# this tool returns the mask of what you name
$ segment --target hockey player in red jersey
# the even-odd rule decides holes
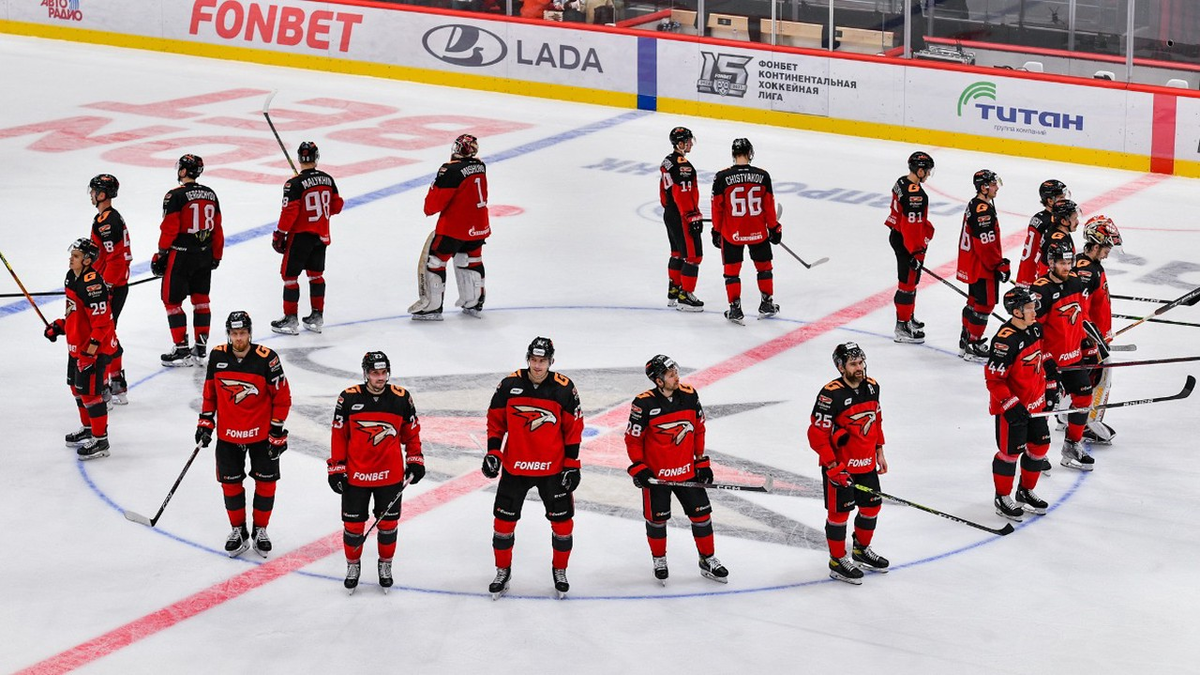
[[[703,231],[703,219],[699,207],[699,185],[696,170],[686,156],[694,147],[695,137],[687,127],[674,127],[668,135],[673,151],[664,158],[660,166],[659,196],[671,251],[668,267],[669,285],[667,306],[688,312],[702,312],[704,304],[694,294],[698,278],[699,268],[703,255],[701,236]]]
[[[625,437],[626,449],[632,463],[628,470],[636,487],[641,488],[643,512],[655,576],[664,586],[669,575],[666,555],[667,525],[671,515],[671,495],[675,495],[688,518],[699,555],[699,566],[702,576],[727,584],[728,571],[715,556],[710,502],[705,489],[677,485],[680,481],[713,483],[713,473],[709,459],[705,455],[705,416],[695,388],[680,381],[677,364],[666,355],[657,355],[646,363],[645,373],[655,386],[633,399]]]
[[[1042,241],[1042,252],[1038,259],[1038,276],[1042,276],[1049,270],[1049,264],[1046,258],[1049,247],[1054,244],[1060,243],[1073,253],[1077,250],[1072,235],[1079,228],[1080,208],[1075,202],[1069,199],[1062,199],[1055,203],[1050,209],[1052,215],[1051,224]]]
[[[280,470],[279,456],[288,448],[288,434],[284,426],[291,404],[290,389],[278,355],[267,347],[252,343],[252,320],[245,311],[230,312],[225,324],[228,343],[215,346],[209,359],[203,389],[202,406],[195,435],[196,442],[207,448],[215,433],[217,438],[215,453],[216,469],[232,531],[224,545],[229,557],[236,557],[253,545],[256,552],[265,558],[273,547],[266,530],[271,517]],[[255,487],[253,501],[253,533],[247,532],[246,495],[243,485],[247,454]]]
[[[91,266],[99,256],[99,249],[92,240],[80,238],[70,246],[70,267],[65,279],[66,312],[64,318],[57,319],[48,325],[43,334],[53,343],[61,334],[66,336],[68,348],[67,381],[75,398],[82,427],[65,437],[67,447],[76,448],[78,460],[87,460],[109,456],[110,448],[107,432],[107,409],[102,397],[102,390],[108,366],[118,346],[112,315],[108,288],[100,274]]]
[[[132,259],[129,231],[121,215],[112,205],[112,200],[118,196],[119,183],[115,176],[108,174],[98,174],[90,180],[88,189],[90,201],[97,211],[91,226],[91,240],[98,246],[99,256],[92,267],[101,275],[109,287],[110,303],[115,329],[128,294],[129,270]],[[108,387],[112,402],[118,405],[126,405],[128,388],[122,362],[123,350],[119,342],[107,372]]]
[[[418,300],[409,309],[415,321],[441,321],[443,317],[443,300],[447,275],[447,266],[452,259],[459,295],[456,305],[468,316],[480,318],[486,296],[482,248],[491,232],[488,208],[488,186],[485,163],[477,158],[478,140],[474,135],[462,134],[453,142],[451,160],[441,166],[425,198],[424,212],[427,217],[438,213],[436,229],[424,246],[423,257],[426,261]]]
[[[771,244],[779,244],[783,235],[777,219],[770,173],[751,164],[755,150],[747,138],[738,138],[731,143],[734,165],[717,173],[713,183],[712,196],[712,243],[721,252],[727,297],[731,307],[724,316],[733,323],[744,324],[744,313],[742,309],[740,270],[747,248],[757,273],[757,282],[761,297],[758,313],[760,319],[778,314],[779,306],[773,301],[773,277]]]
[[[1087,319],[1088,290],[1072,269],[1074,265],[1074,254],[1065,242],[1054,242],[1047,248],[1047,258],[1050,268],[1046,275],[1038,278],[1029,289],[1038,297],[1038,318],[1044,333],[1044,348],[1050,356],[1045,365],[1047,378],[1058,382],[1070,396],[1072,408],[1088,408],[1092,401],[1092,384],[1085,370],[1061,370],[1066,366],[1071,366],[1086,362],[1096,362],[1098,355],[1097,345],[1085,335],[1084,324]],[[1090,472],[1094,467],[1094,460],[1084,449],[1082,443],[1083,430],[1088,418],[1088,412],[1068,413],[1068,424],[1060,463],[1064,466]],[[1055,407],[1057,386],[1048,386],[1047,410]]]
[[[1043,349],[1042,330],[1037,321],[1038,299],[1030,289],[1017,287],[1006,292],[1003,298],[1004,306],[1012,318],[1003,324],[992,339],[988,361],[983,373],[989,394],[989,413],[994,415],[998,450],[991,463],[995,491],[994,504],[997,514],[1019,522],[1026,511],[1040,515],[1046,514],[1047,504],[1034,493],[1050,443],[1050,435],[1046,417],[1031,417],[1031,413],[1041,412],[1045,407],[1047,386],[1044,365],[1052,356]],[[1020,460],[1020,478],[1015,501],[1011,495]]]
[[[889,215],[885,223],[890,230],[889,241],[897,260],[898,287],[894,299],[896,314],[894,342],[919,344],[924,342],[923,323],[914,317],[916,294],[927,249],[934,235],[934,228],[928,217],[929,199],[922,185],[934,173],[934,160],[926,152],[913,152],[908,159],[908,173],[898,179],[892,189],[892,197]]]
[[[856,342],[847,342],[837,346],[833,353],[833,361],[841,376],[825,385],[817,397],[811,416],[807,436],[827,480],[823,481],[825,506],[827,510],[826,535],[830,554],[829,569],[831,578],[853,584],[862,584],[863,569],[886,573],[890,562],[870,548],[882,502],[880,497],[854,488],[855,483],[879,492],[880,486],[879,475],[887,472],[888,466],[885,456],[879,383],[866,375],[866,355]],[[850,514],[856,507],[851,555],[846,554],[846,533]]]
[[[1033,216],[1029,223],[1026,238],[1015,281],[1018,286],[1028,287],[1039,276],[1045,272],[1040,268],[1043,252],[1043,239],[1052,227],[1052,217],[1051,208],[1059,201],[1072,198],[1070,191],[1062,181],[1050,179],[1043,182],[1039,187],[1039,196],[1043,210]]]
[[[997,210],[993,201],[1002,183],[1000,177],[990,170],[984,169],[975,173],[973,179],[976,195],[967,203],[959,243],[957,278],[968,285],[968,298],[962,313],[962,328],[959,344],[961,358],[970,361],[983,361],[988,359],[987,343],[984,335],[989,317],[997,302],[1000,284],[1009,280],[1011,272],[1009,260],[1003,256]]]
[[[1084,226],[1084,251],[1075,258],[1075,274],[1079,277],[1088,293],[1086,307],[1088,317],[1105,343],[1111,342],[1113,338],[1111,304],[1107,276],[1103,266],[1112,249],[1122,245],[1121,234],[1111,219],[1103,215],[1090,217]],[[1113,368],[1094,369],[1090,374],[1093,387],[1093,409],[1088,413],[1089,417],[1084,432],[1084,438],[1094,443],[1110,444],[1116,432],[1103,421],[1105,409],[1094,407],[1108,402]]]
[[[343,202],[334,179],[328,174],[316,168],[320,155],[317,145],[310,140],[299,144],[296,156],[302,171],[285,183],[281,212],[276,230],[273,234],[272,245],[275,251],[283,255],[280,271],[283,281],[283,318],[271,322],[272,332],[295,335],[299,332],[298,307],[300,293],[299,276],[302,271],[306,273],[309,285],[311,313],[302,320],[306,329],[320,333],[323,327],[323,315],[326,286],[323,274],[326,262],[326,249],[331,242],[330,231],[330,218],[342,211]]]
[[[224,242],[219,201],[214,190],[195,181],[205,169],[202,158],[193,154],[185,154],[177,161],[176,169],[179,186],[169,191],[164,198],[157,253],[152,258],[151,271],[162,278],[162,297],[174,346],[172,351],[161,356],[163,366],[183,366],[202,365],[206,354],[211,320],[210,301],[211,275],[222,259]],[[186,316],[182,307],[183,300],[190,297],[193,309],[195,346],[189,349]]]
[[[378,575],[380,585],[386,591],[393,585],[392,560],[396,550],[402,493],[405,478],[416,484],[426,475],[420,437],[420,426],[412,396],[402,387],[388,383],[391,374],[389,358],[379,350],[365,353],[361,365],[365,383],[348,387],[338,396],[332,423],[331,454],[327,461],[329,486],[341,496],[341,510],[344,527],[343,542],[347,565],[345,587],[352,592],[359,582],[368,510],[374,500],[372,512],[377,519]]]
[[[580,483],[579,449],[584,425],[577,389],[569,377],[550,370],[554,360],[554,346],[550,338],[536,337],[526,351],[527,368],[516,371],[502,380],[492,398],[487,415],[487,449],[481,472],[488,478],[500,477],[495,499],[493,548],[497,574],[488,588],[494,599],[504,594],[509,586],[515,529],[521,514],[526,495],[531,488],[537,489],[552,529],[552,577],[558,597],[564,597],[569,589],[566,571],[572,545],[574,506],[573,493]]]

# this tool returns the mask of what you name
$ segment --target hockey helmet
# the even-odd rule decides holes
[[[475,136],[468,134],[462,134],[456,138],[452,146],[452,155],[456,157],[468,158],[476,156],[478,152],[478,140]]]
[[[908,167],[911,173],[916,173],[918,169],[924,169],[927,174],[931,174],[934,168],[934,159],[927,153],[922,151],[918,151],[911,154],[908,160]]]
[[[994,183],[1000,186],[1004,185],[997,173],[987,169],[982,169],[974,173],[973,179],[973,183],[976,190],[979,191],[985,186]]]
[[[1105,247],[1118,247],[1122,245],[1122,239],[1118,229],[1111,219],[1104,215],[1097,215],[1088,219],[1083,230],[1085,241],[1089,244]]]
[[[119,182],[116,177],[110,174],[98,174],[89,181],[89,190],[97,193],[104,192],[107,199],[111,200],[117,196],[119,188]]]
[[[746,138],[737,138],[732,143],[731,151],[733,157],[744,156],[751,160],[754,158],[754,149],[752,143]]]
[[[319,149],[315,142],[309,141],[304,141],[298,146],[297,153],[297,158],[300,163],[313,163],[317,162],[320,156]]]
[[[225,324],[227,335],[234,329],[244,329],[252,333],[252,320],[247,311],[237,310],[230,313],[227,318]]]
[[[1060,198],[1071,199],[1071,194],[1064,182],[1054,179],[1049,179],[1040,184],[1038,192],[1040,199],[1043,204],[1047,204],[1052,200]]]
[[[1040,305],[1039,297],[1027,288],[1018,286],[1011,289],[1004,294],[1003,299],[1003,307],[1011,314],[1015,314],[1016,310],[1024,307],[1031,302],[1035,304],[1035,307]]]
[[[1051,265],[1059,261],[1064,261],[1074,264],[1074,252],[1073,248],[1069,243],[1062,241],[1053,241],[1047,246],[1046,253],[1046,262]]]
[[[533,357],[544,357],[549,359],[553,362],[555,350],[552,339],[540,336],[533,339],[527,348],[526,359],[527,361]]]
[[[676,362],[666,355],[659,354],[655,356],[646,363],[645,368],[646,376],[657,385],[659,379],[663,378],[668,371],[678,369]]]
[[[203,173],[204,167],[204,162],[200,156],[188,153],[180,157],[176,165],[177,173],[181,170],[185,171],[186,177],[196,179]]]
[[[675,147],[682,143],[684,143],[695,138],[691,130],[685,127],[680,126],[672,129],[669,134],[669,139],[673,147]]]
[[[847,342],[837,345],[833,353],[832,358],[835,365],[841,372],[845,367],[846,363],[854,359],[861,358],[865,362],[866,358],[865,351],[855,342]]]
[[[363,355],[361,366],[365,380],[371,370],[385,370],[390,374],[390,360],[384,352],[380,351],[369,351]]]
[[[83,257],[94,263],[98,259],[99,253],[99,249],[96,243],[89,238],[78,238],[69,247],[68,251],[80,251]]]
[[[1078,215],[1080,211],[1078,204],[1070,199],[1063,199],[1050,207],[1050,211],[1055,218],[1064,221],[1068,219],[1073,215]]]

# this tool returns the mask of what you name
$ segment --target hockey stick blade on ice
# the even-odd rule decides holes
[[[760,486],[728,483],[704,483],[693,481],[664,481],[657,479],[651,479],[651,484],[702,489],[712,489],[733,491],[771,493],[773,486],[773,477],[768,475],[765,478],[764,484]]]
[[[1184,399],[1190,396],[1196,383],[1195,376],[1188,375],[1183,389],[1178,393],[1173,395],[1135,400],[1091,406],[1031,413],[1031,417],[1048,417],[1052,415],[1080,412],[1088,412],[1092,410],[1104,410]]]
[[[1114,337],[1118,336],[1139,325],[1172,309],[1181,305],[1193,305],[1200,300],[1200,287],[1197,287],[1188,293],[1168,303],[1157,308],[1154,312],[1139,319],[1115,332]]]
[[[1006,536],[1014,531],[1013,525],[1009,523],[1000,528],[993,528],[968,520],[897,497],[882,492],[876,491],[864,485],[854,483],[853,487],[858,490],[914,508],[1000,536]]]
[[[805,267],[809,269],[829,261],[829,257],[823,257],[810,264],[804,260],[788,247],[786,243],[780,242],[781,247]]]
[[[271,103],[278,90],[272,90],[265,100],[262,110],[262,112],[278,144],[294,174],[299,174],[291,157],[283,143],[279,134],[270,117],[269,110]]]
[[[150,518],[132,511],[124,510],[124,517],[128,520],[150,527],[154,527],[163,514],[164,511],[202,447],[200,443],[197,443],[191,455],[154,517]]]

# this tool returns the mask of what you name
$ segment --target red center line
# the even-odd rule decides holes
[[[216,607],[342,550],[342,535],[340,531],[328,535],[165,607],[69,649],[20,671],[16,675],[46,675],[66,673],[104,657],[199,614]],[[706,387],[881,309],[892,303],[894,285],[824,317],[690,375],[687,382],[697,387]],[[405,500],[402,522],[426,513],[481,488],[490,482],[477,471],[453,479],[429,491]],[[1099,210],[1123,200],[1168,178],[1148,173],[1085,204],[1087,211]],[[622,403],[600,414],[590,422],[601,429],[604,436],[624,421],[628,409]],[[1026,233],[1023,229],[1004,238],[1006,248],[1022,244]],[[956,270],[956,262],[948,262],[936,270],[941,277],[950,275]],[[934,283],[928,276],[921,285]]]

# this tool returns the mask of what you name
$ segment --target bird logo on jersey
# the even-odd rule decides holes
[[[239,404],[251,395],[257,396],[261,393],[255,385],[237,380],[218,378],[218,381],[221,387],[230,393],[234,404]]]
[[[681,420],[678,421],[655,425],[655,428],[667,435],[673,435],[673,439],[674,445],[679,446],[684,441],[688,434],[694,432],[694,425],[689,421]]]
[[[1066,316],[1070,324],[1074,325],[1082,309],[1078,302],[1073,302],[1055,309],[1061,315]]]
[[[848,420],[861,427],[861,432],[864,437],[868,436],[872,427],[876,421],[877,417],[877,412],[873,410],[856,413],[851,415]]]
[[[366,421],[354,420],[359,429],[371,436],[371,441],[372,445],[377,446],[389,436],[398,436],[398,433],[394,425],[386,422],[372,421]]]
[[[1022,361],[1027,364],[1032,364],[1036,371],[1041,369],[1042,353],[1040,350],[1036,350],[1023,357],[1022,356]]]
[[[515,405],[514,408],[518,417],[526,420],[529,431],[534,431],[544,424],[556,424],[558,420],[552,412],[545,409],[529,405]]]

